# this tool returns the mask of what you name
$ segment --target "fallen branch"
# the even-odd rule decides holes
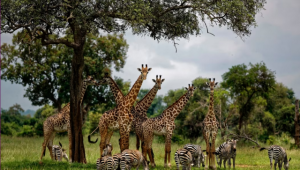
[[[255,143],[259,148],[261,146],[254,140],[249,137],[245,134],[244,135],[244,136],[231,133],[226,136],[232,136],[238,138],[243,138],[250,141]]]

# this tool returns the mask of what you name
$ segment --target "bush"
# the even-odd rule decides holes
[[[32,126],[28,125],[23,125],[23,130],[17,135],[19,136],[21,136],[26,137],[24,136],[29,137],[35,136],[34,135],[34,130]]]
[[[266,143],[268,144],[266,145],[273,145],[275,141],[275,136],[271,135],[270,134],[269,139],[268,138]]]
[[[15,131],[12,127],[12,124],[10,123],[6,123],[2,122],[1,125],[1,134],[10,136],[14,136],[12,135],[16,132]]]
[[[184,142],[184,138],[183,140],[182,136],[173,134],[171,141],[172,139],[172,143],[183,144]],[[163,136],[158,136],[157,141],[159,143],[165,143],[165,137]]]
[[[43,136],[43,123],[36,123],[34,127],[35,127],[35,134],[39,136]]]

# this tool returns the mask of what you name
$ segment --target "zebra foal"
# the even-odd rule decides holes
[[[201,167],[200,166],[201,163],[203,168],[204,166],[205,168],[205,159],[206,155],[204,155],[204,153],[201,148],[201,146],[193,144],[186,144],[184,147],[184,149],[188,150],[191,154],[193,158],[193,166]]]
[[[113,157],[112,158],[111,153],[113,148],[111,144],[107,144],[105,149],[104,149],[102,154],[101,157],[102,158],[98,158],[96,163],[97,167],[97,170],[112,170],[116,169],[115,167],[115,163]]]
[[[177,168],[177,170],[179,170],[179,166],[181,163],[182,167],[182,170],[191,170],[191,166],[193,166],[193,157],[191,153],[186,149],[178,149],[175,153],[175,160]]]
[[[140,169],[139,168],[140,164],[143,164],[144,170],[149,170],[149,167],[147,162],[140,151],[136,150],[125,149],[122,153],[122,157],[120,163],[121,170],[125,170],[125,169],[129,170],[133,167],[136,167],[136,170]]]
[[[268,149],[268,154],[270,161],[271,170],[272,170],[272,162],[273,158],[275,161],[274,165],[275,169],[276,170],[276,166],[278,163],[279,170],[281,170],[282,166],[282,163],[284,163],[284,169],[287,170],[288,170],[289,166],[289,162],[291,161],[291,158],[288,160],[286,152],[281,146],[275,145],[273,145],[268,148],[260,148],[260,152],[261,151],[265,149]]]
[[[59,141],[59,145],[61,146],[55,145],[53,145],[52,148],[52,154],[54,158],[54,160],[62,161],[62,158],[67,159],[65,160],[69,161],[68,158],[66,151],[63,147],[62,149],[62,145]]]

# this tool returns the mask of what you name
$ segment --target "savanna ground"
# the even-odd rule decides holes
[[[43,166],[39,165],[39,158],[41,154],[41,149],[43,138],[41,137],[34,137],[30,138],[26,137],[10,137],[1,135],[1,170],[33,170],[40,169],[38,170],[59,169],[70,169],[74,170],[81,169],[96,169],[96,161],[99,156],[99,139],[97,144],[89,144],[86,136],[84,140],[87,160],[87,164],[82,164],[76,163],[70,164],[63,160],[63,162],[56,162],[51,160],[48,148],[45,156],[43,159]],[[246,146],[240,142],[237,149],[236,170],[242,169],[243,170],[270,170],[269,160],[266,150],[261,152],[256,147]],[[158,143],[156,139],[153,144],[153,148],[157,167],[154,169],[164,169],[164,143]],[[288,157],[292,158],[289,170],[299,170],[300,168],[299,150],[288,150],[289,146],[281,145],[287,149]],[[172,144],[171,161],[172,165],[172,169],[176,169],[174,158],[174,154],[176,150],[184,146],[185,145]],[[113,153],[114,154],[119,152],[118,142],[119,136],[116,132],[111,141],[112,145],[114,146]],[[54,140],[54,144],[58,145],[59,140],[65,148],[68,150],[68,141],[67,137],[61,137],[57,136]],[[135,137],[130,137],[130,149],[135,149]],[[201,148],[205,148],[205,142],[200,142]],[[221,144],[223,141],[217,139],[217,144]],[[92,140],[96,140],[96,136],[92,136]],[[200,168],[191,168],[194,169],[205,169],[202,167]],[[221,170],[225,168],[217,168]],[[268,145],[262,145],[266,147]],[[140,169],[142,169],[141,165]]]

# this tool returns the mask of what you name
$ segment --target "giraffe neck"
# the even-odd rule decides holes
[[[209,111],[208,115],[214,117],[215,117],[214,110],[214,90],[211,90],[210,93],[209,110]]]
[[[115,100],[117,104],[117,105],[123,100],[124,96],[124,95],[114,80],[110,77],[108,78],[110,79],[109,83],[111,90],[115,98]]]
[[[143,82],[143,79],[141,77],[141,75],[140,75],[131,89],[129,93],[125,96],[124,100],[122,100],[122,105],[129,107],[133,106],[134,103],[140,90],[141,86]]]
[[[139,114],[135,116],[147,116],[147,114],[146,113],[155,97],[158,91],[158,89],[155,84],[154,86],[144,97],[141,101],[139,101],[135,107],[136,113]]]
[[[81,90],[81,94],[80,103],[81,105],[84,97],[84,95],[85,93],[87,88],[87,84],[84,80],[83,82],[82,89]]]
[[[163,112],[163,116],[168,116],[170,112],[170,114],[171,118],[175,119],[179,114],[182,110],[188,101],[190,97],[189,98],[188,93],[185,93],[184,95],[180,97],[177,101],[170,106]]]

